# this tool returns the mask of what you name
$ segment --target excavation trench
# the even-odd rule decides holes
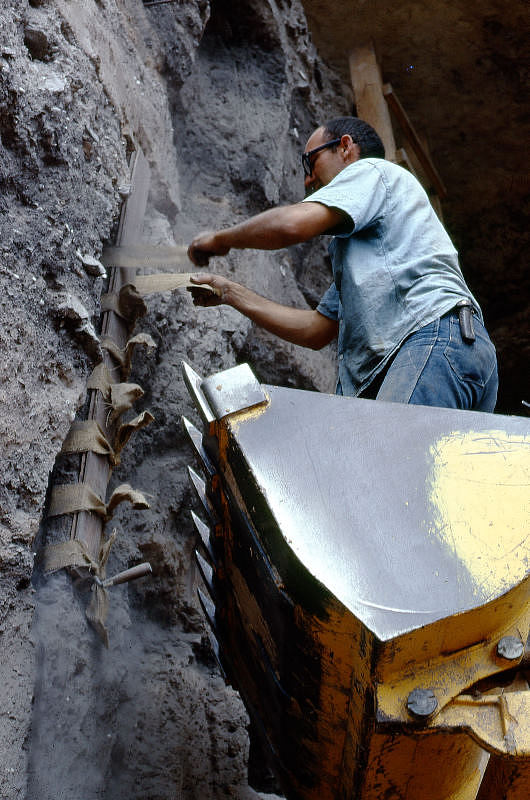
[[[182,414],[199,424],[181,378],[180,363],[184,358],[206,374],[245,359],[257,364],[261,379],[329,390],[333,384],[333,362],[322,353],[306,358],[288,345],[274,345],[231,310],[210,309],[196,312],[186,292],[174,291],[149,296],[146,315],[135,327],[152,337],[157,348],[137,350],[127,382],[141,385],[145,393],[122,420],[148,410],[156,421],[137,432],[121,453],[121,463],[114,467],[107,495],[124,482],[143,492],[151,508],[139,511],[121,503],[105,527],[105,538],[118,531],[106,565],[107,577],[145,560],[152,565],[153,575],[109,590],[108,649],[87,621],[85,613],[93,592],[80,590],[66,569],[44,576],[38,566],[33,579],[36,607],[31,634],[34,645],[36,673],[28,751],[27,800],[63,797],[106,798],[257,797],[248,782],[248,717],[237,694],[225,685],[213,658],[196,598],[196,578],[192,555],[195,542],[189,511],[193,504],[184,467],[193,459],[179,423]],[[264,33],[247,43],[236,25],[229,31],[219,11],[203,35],[192,72],[169,85],[169,107],[173,123],[181,209],[178,214],[159,178],[163,168],[150,151],[150,200],[137,240],[146,245],[175,247],[186,242],[196,231],[267,203],[297,198],[302,188],[297,162],[300,139],[316,124],[320,99],[310,81],[315,55],[307,41],[285,42],[282,56],[270,49],[272,38],[286,35],[273,17],[261,23]],[[262,291],[280,292],[287,302],[305,303],[299,287],[318,293],[327,281],[320,268],[311,274],[323,251],[319,245],[305,251],[304,268],[298,254],[262,254],[251,260],[238,253],[228,259],[227,268]],[[43,520],[35,550],[70,538],[71,514]],[[57,458],[52,478],[55,487],[79,481],[79,454],[62,454]],[[257,755],[252,770],[255,785],[270,793],[275,787]],[[219,159],[218,132],[238,118],[238,128],[227,140],[228,151]],[[293,78],[286,66],[291,56],[299,65]],[[328,97],[337,94],[326,76]],[[85,419],[88,408],[81,407],[77,418]],[[131,177],[124,173],[120,184],[128,186]],[[133,129],[130,142],[143,138]]]

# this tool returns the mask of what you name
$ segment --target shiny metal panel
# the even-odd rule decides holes
[[[221,419],[229,414],[251,408],[257,405],[261,405],[267,402],[267,397],[248,364],[242,364],[216,374],[203,380],[201,384],[201,391],[217,419]]]
[[[262,414],[248,414],[226,420],[235,472],[239,477],[243,462],[258,493],[263,497],[287,546],[280,561],[294,560],[324,586],[383,641],[463,610],[472,609],[507,591],[523,579],[528,570],[528,503],[530,495],[530,428],[527,419],[355,399],[266,386],[271,405]],[[270,523],[260,529],[259,519],[253,521],[267,551],[272,545]]]

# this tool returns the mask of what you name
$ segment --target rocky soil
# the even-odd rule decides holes
[[[37,568],[32,576],[34,558],[53,533],[45,518],[49,474],[56,461],[52,481],[75,480],[76,464],[58,454],[75,413],[82,413],[86,378],[100,355],[98,332],[104,278],[87,272],[79,255],[99,256],[104,243],[113,242],[129,176],[128,155],[135,146],[141,147],[151,166],[151,190],[142,239],[153,244],[186,243],[198,230],[232,221],[258,209],[299,198],[303,189],[297,155],[303,142],[324,112],[346,110],[343,86],[316,57],[299,2],[209,2],[194,0],[145,9],[141,2],[6,2],[2,11],[0,151],[2,279],[0,326],[2,383],[1,617],[0,797],[33,799],[180,798],[257,797],[247,780],[248,721],[239,697],[225,685],[212,658],[195,597],[194,541],[189,512],[193,504],[185,469],[193,459],[180,429],[180,415],[196,419],[180,374],[182,358],[204,375],[247,359],[262,380],[328,391],[334,386],[333,353],[309,353],[274,341],[229,309],[196,310],[185,293],[155,296],[141,327],[156,339],[156,354],[139,354],[131,378],[146,390],[141,405],[154,413],[156,421],[130,444],[112,482],[128,482],[149,494],[150,511],[119,510],[111,523],[120,532],[108,565],[109,575],[143,559],[153,564],[153,577],[113,591],[108,621],[110,648],[106,650],[85,621],[86,595],[78,594],[65,572],[44,579]],[[303,306],[317,298],[330,278],[322,244],[296,252],[233,255],[218,266],[263,292]],[[275,788],[262,777],[262,789]]]

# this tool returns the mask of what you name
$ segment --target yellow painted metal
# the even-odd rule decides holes
[[[519,757],[530,757],[530,692],[528,688],[519,692],[491,694],[476,697],[464,694],[458,696],[436,718],[436,727],[465,728],[485,749],[504,755],[511,755]]]
[[[474,580],[477,589],[487,600],[501,595],[525,577],[529,573],[530,533],[530,436],[513,435],[501,430],[483,431],[455,431],[440,438],[430,449],[429,455],[432,465],[427,487],[433,512],[428,535],[440,538]]]
[[[517,665],[517,661],[508,663],[496,655],[496,645],[504,635],[514,635],[526,642],[530,624],[530,576],[504,595],[479,608],[449,617],[418,630],[413,631],[384,644],[377,668],[377,714],[380,721],[411,721],[406,706],[408,696],[414,688],[429,688],[435,693],[440,709],[479,680]]]
[[[509,759],[491,756],[477,796],[477,800],[527,800],[530,796],[530,759],[519,760]]]
[[[328,618],[323,622],[297,608],[299,619],[317,643],[320,657],[321,675],[317,739],[312,746],[315,760],[325,755],[326,770],[328,774],[314,795],[315,800],[336,800],[336,788],[340,783],[342,775],[355,776],[355,761],[365,745],[366,727],[366,695],[371,683],[371,666],[373,655],[374,637],[366,633],[359,621],[339,604],[334,603],[328,607]],[[353,725],[348,725],[348,721],[353,721]]]
[[[297,604],[293,608],[293,636],[306,644],[308,651],[299,653],[298,664],[307,661],[307,668],[319,673],[319,702],[309,711],[315,718],[310,738],[301,734],[296,744],[297,749],[305,753],[309,767],[320,766],[310,788],[304,784],[303,776],[289,763],[283,764],[284,779],[287,775],[290,796],[302,797],[306,800],[336,800],[337,787],[345,770],[351,775],[355,765],[356,754],[363,750],[364,724],[366,718],[365,699],[372,680],[372,654],[375,638],[343,605],[330,595],[325,617],[318,617]],[[264,611],[262,600],[258,600],[247,582],[248,578],[238,569],[232,556],[235,537],[225,493],[221,491],[224,525],[224,570],[232,587],[235,605],[224,610],[226,627],[232,635],[241,623],[259,644],[254,656],[256,662],[262,662],[265,654],[279,687],[285,665]],[[245,699],[260,712],[265,724],[264,732],[269,741],[274,742],[274,730],[267,727],[267,715],[262,709],[271,703],[264,686],[254,687],[251,662],[244,665],[238,662],[239,678],[246,691]],[[247,512],[245,503],[226,457],[228,442],[225,425],[212,423],[218,441],[224,480],[239,508]],[[304,673],[293,676],[291,697],[286,697],[283,713],[291,726],[309,712],[298,704],[297,695],[304,695]],[[231,425],[238,424],[243,415],[261,413],[254,409],[232,418]],[[276,574],[277,593],[285,591],[280,576]],[[348,724],[351,719],[355,723],[349,728]]]
[[[362,781],[357,787],[357,793],[340,796],[349,800],[381,800],[386,797],[395,800],[474,800],[487,764],[487,756],[476,743],[463,734],[441,733],[424,736],[395,732],[390,734],[375,733],[370,739],[367,762]]]
[[[319,617],[296,604],[290,632],[308,648],[297,653],[297,666],[306,657],[319,677],[318,697],[311,700],[312,729],[295,743],[299,765],[281,764],[287,796],[312,800],[529,800],[530,692],[522,685],[517,691],[480,694],[473,688],[480,682],[518,665],[497,655],[498,640],[511,635],[526,643],[530,624],[530,577],[528,570],[530,438],[493,430],[479,433],[457,431],[441,438],[430,449],[431,468],[424,488],[431,512],[424,534],[443,542],[458,569],[475,583],[480,604],[461,612],[448,608],[446,617],[383,642],[330,593],[325,616]],[[222,487],[227,486],[236,506],[251,517],[228,457],[229,441],[241,423],[266,412],[264,407],[232,415],[230,419],[211,423],[210,434],[217,438],[222,475],[220,500],[223,511],[222,531],[214,532],[223,539],[224,553],[218,576],[232,585],[235,602],[224,609],[229,636],[236,628],[248,630],[260,645],[253,654],[256,662],[267,660],[281,696],[287,730],[310,730],[301,723],[308,711],[297,699],[303,697],[304,674],[289,673],[290,695],[282,687],[287,666],[262,600],[232,557],[237,535],[232,525],[230,506]],[[406,705],[410,692],[418,687],[433,691],[439,705],[431,717],[423,722],[413,719]],[[246,697],[268,727],[266,686],[256,686],[250,663],[240,666],[240,678],[248,693]],[[319,765],[319,776],[307,783],[299,770],[300,764]],[[275,577],[278,593],[288,591],[279,573]],[[514,788],[497,795],[499,781]],[[266,736],[274,743],[274,729],[266,729]]]

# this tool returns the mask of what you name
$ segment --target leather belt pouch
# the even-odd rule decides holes
[[[474,308],[468,301],[465,300],[458,303],[456,307],[458,311],[460,330],[463,341],[470,344],[474,342],[476,337],[475,336],[473,321]]]

